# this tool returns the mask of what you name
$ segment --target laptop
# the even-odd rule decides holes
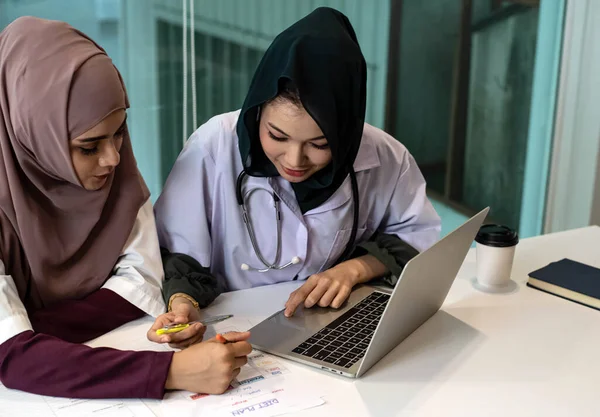
[[[443,303],[473,241],[488,212],[488,207],[407,263],[394,289],[390,292],[377,287],[366,285],[355,288],[343,308],[338,309],[315,307],[308,309],[300,307],[292,318],[285,318],[282,310],[250,329],[250,342],[255,349],[320,369],[324,371],[357,379],[436,313]]]

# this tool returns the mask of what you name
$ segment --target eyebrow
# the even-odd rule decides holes
[[[84,143],[90,143],[106,139],[111,135],[101,135],[99,136],[91,137],[87,138],[79,139],[79,142]],[[119,128],[118,128],[116,132],[118,132],[123,129],[127,121],[127,115],[126,115],[124,120]]]
[[[272,128],[280,133],[285,136],[290,137],[290,135],[289,135],[282,130],[276,126],[269,122],[267,124]],[[323,135],[309,139],[309,141],[313,141],[322,139],[326,139],[327,138]]]

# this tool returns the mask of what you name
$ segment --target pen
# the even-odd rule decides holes
[[[156,330],[156,334],[159,335],[176,333],[181,331],[196,323],[200,322],[205,325],[214,324],[228,319],[234,316],[230,314],[228,315],[223,315],[208,317],[199,321],[193,321],[188,323],[174,324],[168,325]]]

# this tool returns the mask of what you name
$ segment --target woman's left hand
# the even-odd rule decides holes
[[[183,349],[203,340],[203,336],[206,330],[205,326],[201,324],[200,313],[193,305],[190,301],[182,297],[176,297],[171,304],[171,311],[159,316],[147,334],[149,340],[159,343],[169,343],[169,347]],[[157,330],[167,325],[176,324],[188,323],[193,321],[198,322],[185,329],[176,333],[160,335],[155,334]]]

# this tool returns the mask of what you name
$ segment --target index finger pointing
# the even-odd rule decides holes
[[[290,317],[295,312],[299,305],[303,303],[307,297],[313,290],[317,286],[317,281],[309,278],[303,285],[291,294],[286,304],[286,308],[284,314],[286,317]]]

